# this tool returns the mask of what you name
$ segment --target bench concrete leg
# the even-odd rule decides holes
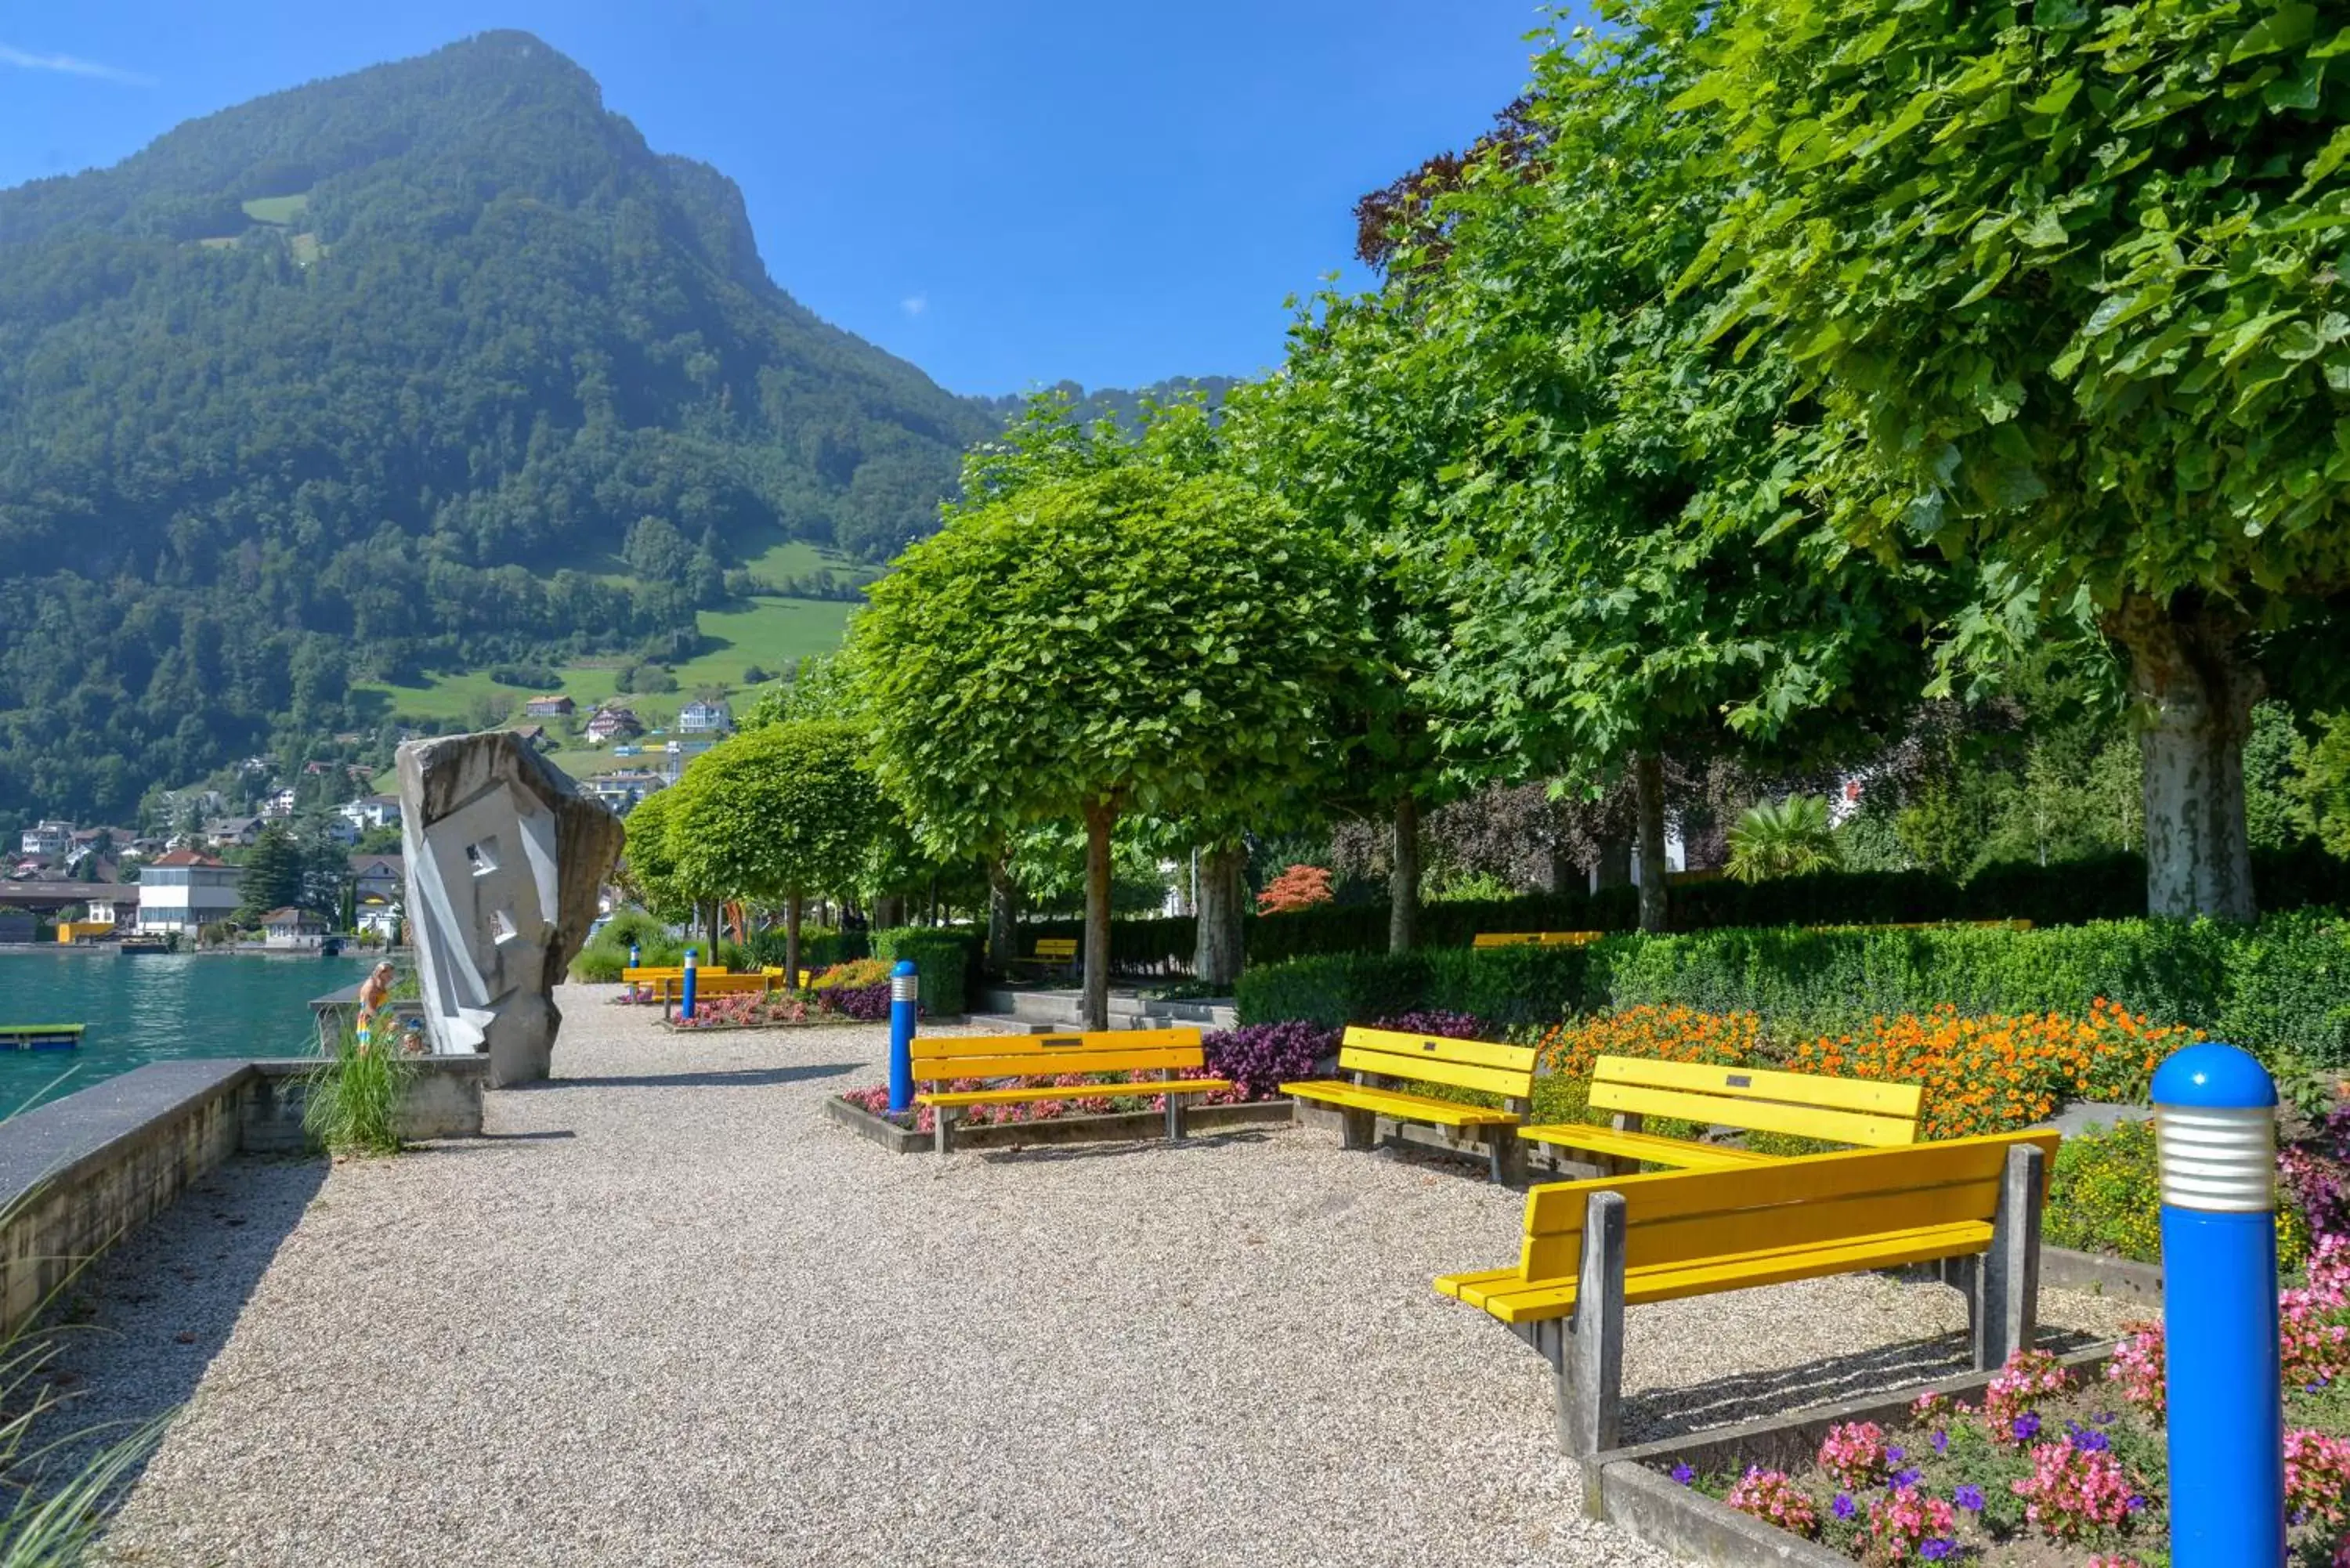
[[[1517,1137],[1514,1126],[1492,1125],[1488,1128],[1490,1177],[1493,1182],[1513,1185],[1522,1183],[1524,1172],[1523,1142]]]
[[[1981,1272],[1978,1255],[1942,1259],[1933,1266],[1941,1282],[1958,1291],[1967,1303],[1970,1360],[1980,1357],[1982,1347]]]
[[[1342,1107],[1342,1148],[1347,1150],[1368,1150],[1374,1147],[1376,1140],[1376,1114],[1372,1111]]]
[[[1626,1206],[1620,1193],[1596,1192],[1588,1197],[1575,1310],[1572,1318],[1512,1327],[1547,1359],[1553,1369],[1560,1446],[1570,1457],[1581,1459],[1618,1447],[1625,1306]]]
[[[951,1153],[952,1138],[951,1127],[956,1113],[953,1107],[941,1106],[934,1111],[934,1151],[941,1156]]]
[[[1166,1136],[1171,1141],[1180,1141],[1185,1137],[1185,1096],[1170,1092],[1165,1095]]]
[[[2015,1351],[2031,1347],[2035,1340],[2041,1229],[2044,1184],[2044,1156],[2037,1145],[2012,1147],[2007,1156],[1991,1248],[1980,1262],[1980,1303],[1975,1337],[1975,1365],[1979,1371],[2002,1366]]]

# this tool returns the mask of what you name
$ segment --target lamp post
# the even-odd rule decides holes
[[[2160,1182],[2172,1560],[2175,1568],[2212,1568],[2282,1563],[2285,1549],[2277,1233],[2275,1220],[2275,1086],[2253,1057],[2231,1045],[2208,1042],[2181,1049],[2165,1061],[2152,1082]]]
[[[697,953],[695,948],[688,947],[683,953],[679,1017],[681,1022],[690,1022],[694,1018],[697,984]]]
[[[901,959],[893,967],[890,981],[890,1044],[889,1094],[890,1114],[902,1113],[910,1106],[913,1094],[911,1044],[916,1031],[919,999],[919,974],[913,961]]]

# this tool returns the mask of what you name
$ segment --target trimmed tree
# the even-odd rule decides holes
[[[681,880],[720,897],[783,904],[785,913],[785,972],[790,983],[797,984],[802,913],[807,898],[853,886],[865,869],[876,822],[887,810],[861,766],[862,737],[857,725],[832,720],[800,720],[764,726],[723,742],[691,763],[678,785],[666,836]]]
[[[1731,152],[1716,177],[1742,190],[1699,268],[1736,284],[1717,329],[1772,341],[1828,383],[1837,412],[1866,441],[1821,487],[1839,501],[1844,532],[1867,547],[1926,541],[2004,590],[1958,623],[1954,656],[1987,663],[2039,612],[2087,613],[2127,659],[2140,721],[2150,912],[2253,916],[2241,769],[2262,634],[2321,615],[2350,581],[2350,324],[2340,275],[2350,191],[2350,30],[2319,5],[2275,1],[1913,6],[1901,0],[1749,0],[1719,16],[1703,47],[1713,64],[1679,101],[1725,126]]]
[[[1081,821],[1087,840],[1084,1019],[1090,1029],[1107,1026],[1112,826],[1128,811],[1177,818],[1275,797],[1316,767],[1327,740],[1329,691],[1352,667],[1357,643],[1338,561],[1278,503],[1228,477],[1188,474],[1140,450],[1113,467],[1023,481],[951,515],[941,534],[911,548],[879,584],[851,629],[851,660],[866,686],[876,738],[875,773],[935,854],[984,851],[1033,824]]]

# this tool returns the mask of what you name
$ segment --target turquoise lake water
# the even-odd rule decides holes
[[[159,955],[126,956],[104,947],[85,950],[0,949],[0,1023],[84,1023],[87,1027],[80,1049],[69,1052],[0,1051],[0,1114],[78,1089],[147,1062],[168,1059],[305,1055],[316,1051],[308,1001],[358,982],[370,965],[359,958]]]

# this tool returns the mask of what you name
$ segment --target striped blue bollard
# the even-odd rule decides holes
[[[631,941],[629,950],[629,966],[632,969],[641,966],[640,948],[639,943]]]
[[[697,956],[695,949],[689,947],[684,950],[679,1015],[681,1022],[689,1022],[694,1018],[697,981]]]
[[[2209,1042],[2183,1048],[2165,1061],[2152,1082],[2160,1178],[2172,1561],[2175,1568],[2220,1568],[2282,1563],[2285,1550],[2277,1234],[2275,1220],[2275,1088],[2267,1072],[2247,1052]]]
[[[913,1091],[911,1045],[916,1031],[919,1000],[919,976],[913,961],[900,959],[893,967],[890,983],[889,1111],[893,1114],[902,1113],[911,1106]]]

